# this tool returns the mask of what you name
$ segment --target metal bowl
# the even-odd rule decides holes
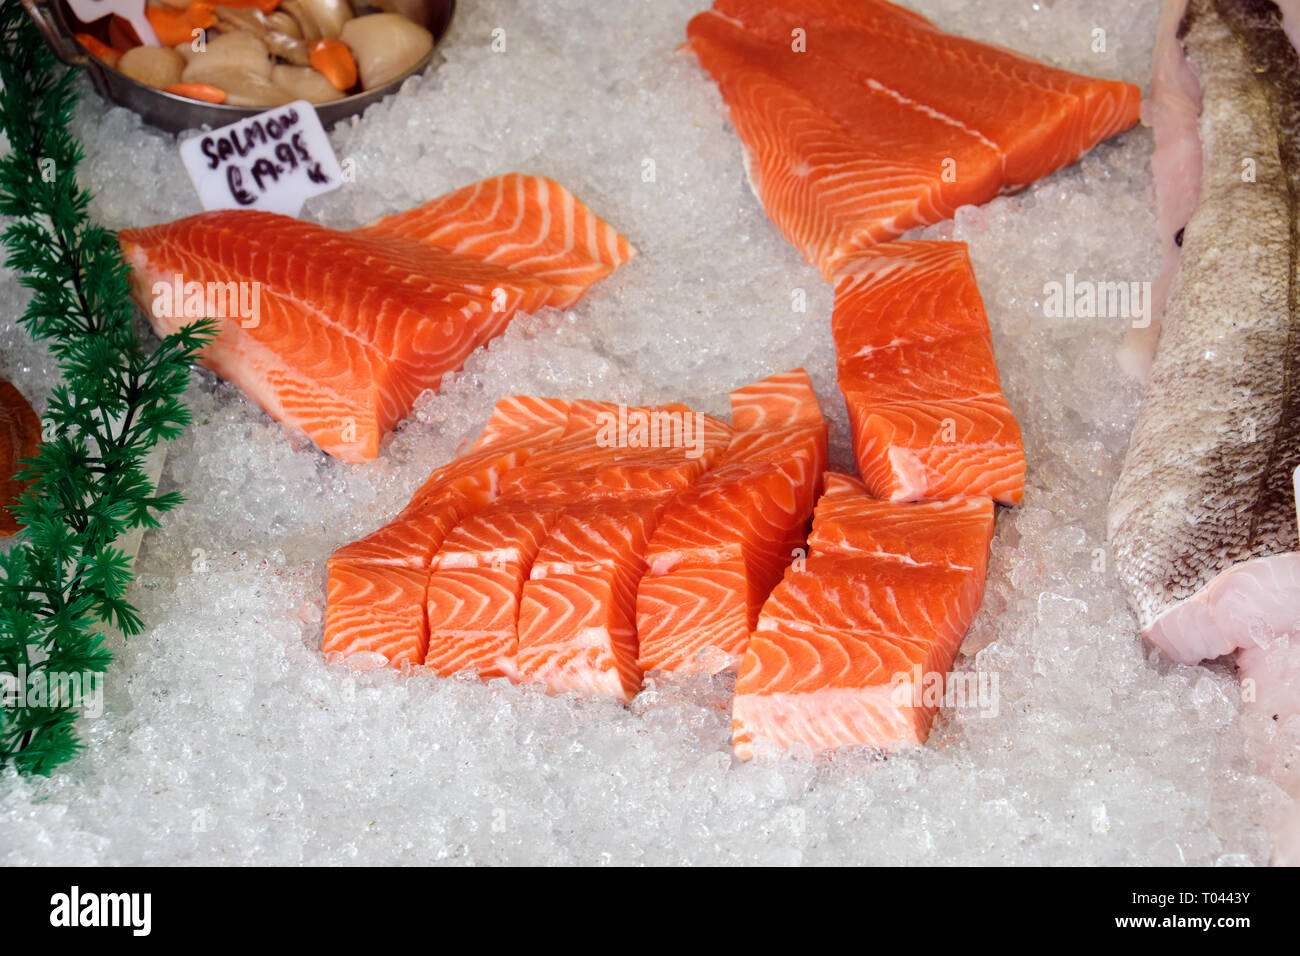
[[[75,20],[64,0],[22,0],[23,4],[55,55],[64,63],[85,68],[98,92],[112,102],[135,111],[149,124],[174,133],[207,125],[215,128],[264,111],[259,108],[207,103],[175,95],[137,82],[90,55],[73,37]],[[406,79],[427,69],[454,16],[455,0],[429,0],[424,6],[427,16],[421,23],[434,35],[434,49],[411,70],[383,86],[316,106],[316,111],[323,125],[328,129],[341,120],[360,113],[367,107],[398,89]],[[107,30],[107,17],[85,31],[93,34]]]

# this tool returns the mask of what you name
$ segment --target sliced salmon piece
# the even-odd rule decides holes
[[[465,514],[472,512],[476,505],[471,498],[453,491],[443,498],[430,497],[370,535],[337,550],[328,561],[328,596],[322,652],[339,654],[345,660],[361,652],[379,653],[392,665],[424,662],[428,641],[425,607],[430,562],[445,536]]]
[[[821,428],[826,424],[807,372],[800,367],[786,372],[776,374],[730,392],[732,428],[739,432],[770,432],[802,427]]]
[[[764,605],[740,669],[733,706],[733,743],[738,757],[751,758],[760,739],[783,750],[799,744],[820,751],[863,745],[888,749],[925,742],[938,706],[925,689],[945,679],[982,597],[995,515],[993,501],[984,497],[917,503],[882,502],[868,497],[866,485],[846,476],[830,475],[815,514],[809,555],[803,567],[792,565]]]
[[[566,509],[538,554],[523,590],[518,619],[518,663],[521,680],[542,681],[552,693],[606,694],[630,700],[640,689],[642,676],[637,660],[635,606],[637,585],[645,567],[644,553],[664,502],[656,497],[583,503]]]
[[[424,597],[428,576],[427,569],[388,564],[343,561],[330,564],[327,589],[327,614],[322,652],[336,653],[353,665],[385,664],[399,666],[405,663],[418,664],[423,660],[428,638],[424,607]]]
[[[559,185],[543,177],[509,174],[480,182],[359,230],[339,231],[275,214],[246,210],[212,211],[170,223],[119,233],[124,256],[132,269],[134,294],[160,335],[171,332],[200,315],[183,311],[190,282],[205,301],[200,314],[220,318],[219,336],[203,353],[203,363],[239,386],[275,419],[303,430],[321,449],[353,463],[376,457],[382,437],[407,415],[424,389],[437,389],[446,374],[459,368],[471,352],[501,332],[517,312],[572,305],[586,289],[635,255],[627,241]]]
[[[715,674],[736,669],[747,647],[756,611],[768,594],[771,582],[780,579],[781,568],[761,579],[743,555],[720,552],[701,560],[685,561],[666,573],[642,577],[637,595],[638,666],[644,671],[666,675]]]
[[[817,504],[812,530],[807,539],[808,551],[825,555],[837,554],[852,557],[885,558],[917,564],[971,571],[981,566],[988,548],[990,504],[983,496],[932,502],[918,502],[904,508],[890,502],[870,499],[865,483],[846,475],[828,472],[824,492]],[[947,522],[946,533],[940,536],[932,532],[940,522]]]
[[[558,417],[535,416],[530,431],[521,425],[507,427],[504,423],[519,407],[503,399],[488,424],[497,430],[479,442],[478,449],[436,470],[393,521],[360,540],[342,546],[329,558],[327,608],[322,651],[348,659],[357,654],[357,663],[376,662],[375,653],[394,665],[424,662],[428,648],[427,591],[432,560],[453,528],[494,501],[502,476],[525,461],[531,452],[562,433],[565,425]]]
[[[520,596],[536,555],[562,509],[556,505],[528,501],[500,500],[466,520],[448,536],[433,561],[427,592],[427,614],[430,636],[424,663],[443,677],[469,669],[484,677],[517,677],[518,615]]]
[[[513,444],[520,441],[535,442],[541,435],[560,437],[568,425],[574,403],[568,400],[514,395],[502,398],[495,405],[489,420],[473,445],[471,450],[481,450],[487,447]]]
[[[958,205],[984,203],[1003,191],[1024,186],[1070,163],[1099,142],[1137,123],[1141,92],[1131,84],[1094,79],[1052,68],[1014,52],[945,33],[923,18],[883,0],[720,0],[688,23],[687,44],[719,86],[745,150],[748,179],[773,222],[830,279],[842,255],[951,216]]]
[[[501,493],[513,496],[525,495],[534,499],[571,500],[586,497],[618,497],[673,494],[689,487],[712,466],[732,437],[731,426],[678,404],[631,408],[610,403],[574,402],[565,432],[554,445],[532,457],[526,465],[511,472],[504,481]]]
[[[832,327],[836,344],[838,381],[847,402],[858,469],[873,496],[895,501],[985,494],[1004,504],[1018,504],[1023,496],[1025,460],[1020,428],[1002,393],[988,322],[964,242],[897,241],[847,256],[840,262]]]
[[[637,591],[637,622],[640,668],[681,674],[735,669],[743,655],[762,603],[801,545],[826,463],[827,428],[807,373],[799,368],[734,391],[731,397],[734,435],[717,468],[673,500],[661,519],[646,553],[648,569]]]
[[[501,677],[517,680],[518,616],[519,601],[528,570],[517,562],[475,567],[452,567],[434,571],[429,577],[426,591],[429,638],[424,664],[442,677],[464,672],[474,672],[484,680]]]

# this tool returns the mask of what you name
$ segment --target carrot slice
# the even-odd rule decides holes
[[[179,10],[163,7],[146,6],[145,12],[151,26],[163,46],[171,47],[192,42],[193,38],[192,32],[196,27],[190,19],[188,10]]]
[[[83,33],[77,33],[73,36],[89,53],[110,66],[115,67],[121,55],[119,51],[89,34]]]
[[[201,101],[220,104],[225,102],[227,95],[225,91],[212,85],[201,83],[181,83],[165,88],[165,92]]]
[[[265,14],[269,14],[273,12],[280,6],[281,0],[223,0],[219,5],[234,8],[246,8],[255,7]]]
[[[309,62],[312,67],[325,76],[332,86],[341,91],[346,91],[357,83],[357,66],[349,48],[338,39],[324,38],[312,45],[309,56]]]
[[[205,29],[212,26],[216,23],[216,19],[213,5],[202,0],[196,0],[188,5],[185,12],[192,28],[198,28]]]

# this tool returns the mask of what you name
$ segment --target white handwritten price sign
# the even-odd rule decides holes
[[[305,99],[275,108],[181,142],[180,155],[205,210],[249,208],[297,216],[307,198],[336,189],[342,184],[342,171],[313,106]]]
[[[123,17],[134,29],[142,44],[150,46],[159,46],[160,44],[145,14],[146,0],[68,0],[70,9],[76,17],[84,23],[90,23],[113,14]]]

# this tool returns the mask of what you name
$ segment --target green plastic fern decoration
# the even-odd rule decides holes
[[[25,466],[32,484],[13,510],[25,528],[0,559],[0,692],[0,764],[13,764],[20,772],[47,774],[81,748],[76,732],[81,684],[54,675],[101,676],[111,659],[101,628],[108,624],[128,636],[141,632],[143,622],[126,597],[132,579],[130,559],[113,543],[132,529],[158,526],[158,516],[181,502],[176,493],[158,494],[141,467],[145,456],[158,442],[177,437],[190,418],[181,400],[194,358],[215,333],[215,325],[205,319],[169,336],[148,353],[133,328],[128,269],[122,260],[115,234],[88,220],[89,194],[77,185],[75,171],[84,154],[69,127],[76,100],[75,73],[55,62],[17,0],[0,0],[0,126],[9,148],[0,161],[0,214],[9,222],[2,236],[8,263],[33,295],[19,321],[35,339],[45,342],[59,363],[63,378],[49,400],[41,449]],[[17,694],[22,682],[55,689],[47,694]]]

